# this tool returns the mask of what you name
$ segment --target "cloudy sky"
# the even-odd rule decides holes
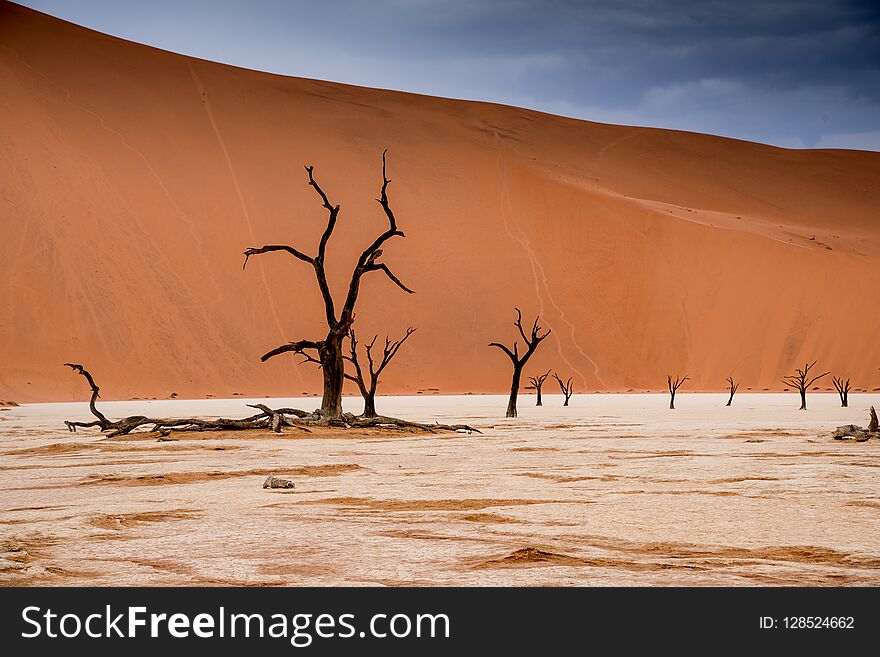
[[[795,148],[832,147],[880,150],[880,3],[823,0],[617,0],[150,0],[18,0],[22,4],[99,31],[181,53],[277,73],[458,98],[492,101],[597,121],[693,130]]]

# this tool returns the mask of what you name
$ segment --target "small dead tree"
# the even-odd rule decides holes
[[[323,394],[320,412],[327,417],[337,419],[342,416],[342,394],[345,375],[343,348],[343,342],[354,321],[354,311],[359,292],[362,277],[371,272],[382,272],[398,287],[406,293],[414,293],[396,277],[385,263],[379,262],[384,243],[394,237],[404,237],[404,233],[398,229],[396,219],[388,200],[387,189],[390,182],[386,174],[386,152],[382,154],[382,174],[383,180],[378,200],[388,221],[389,226],[361,254],[356,262],[342,307],[338,314],[325,271],[326,248],[337,222],[340,206],[333,204],[314,178],[312,166],[305,166],[309,185],[314,188],[328,214],[328,220],[318,246],[317,255],[310,256],[288,245],[266,245],[258,248],[250,247],[244,253],[245,257],[244,268],[251,256],[278,251],[285,252],[313,268],[324,305],[328,332],[322,340],[300,340],[287,343],[268,352],[260,358],[263,362],[277,355],[288,352],[306,355],[311,350],[308,360],[316,360],[320,363],[323,376]]]
[[[738,389],[739,384],[735,382],[732,377],[729,377],[725,380],[728,382],[730,395],[728,400],[726,404],[727,407],[731,406],[734,396]]]
[[[670,395],[670,409],[674,411],[674,402],[676,393],[679,388],[685,381],[689,380],[688,375],[682,378],[678,376],[673,380],[670,374],[667,376],[668,388]]]
[[[561,391],[564,396],[564,402],[563,406],[565,407],[569,406],[569,401],[573,393],[573,388],[572,377],[569,377],[565,383],[555,372],[554,377],[557,381],[560,387]]]
[[[804,368],[798,368],[794,374],[783,377],[783,383],[788,386],[797,389],[800,394],[801,404],[799,410],[806,410],[806,394],[809,387],[818,380],[829,374],[831,372],[826,372],[811,377],[810,373],[817,361],[811,363],[805,364]]]
[[[529,377],[530,384],[526,389],[534,389],[536,392],[536,406],[542,406],[542,386],[550,374],[550,369],[547,372],[536,377]]]
[[[848,394],[850,390],[850,379],[842,380],[844,379],[833,376],[832,377],[833,384],[839,395],[841,403],[841,407],[848,407]]]
[[[357,351],[357,339],[353,329],[349,330],[350,350],[349,355],[344,358],[354,366],[355,375],[345,374],[346,379],[353,381],[358,387],[364,400],[364,410],[361,417],[368,418],[376,418],[375,397],[380,375],[397,353],[404,342],[415,332],[415,328],[409,327],[401,339],[393,341],[386,337],[381,357],[376,361],[373,356],[373,350],[378,336],[374,336],[372,340],[366,344],[367,372],[368,380],[359,361]]]
[[[522,369],[542,341],[551,333],[550,329],[541,334],[542,327],[538,324],[540,317],[536,317],[533,326],[527,335],[522,324],[521,310],[515,307],[517,318],[514,323],[526,345],[524,354],[520,355],[518,348],[518,339],[514,342],[512,350],[503,344],[495,342],[489,344],[489,346],[497,347],[506,353],[513,365],[513,373],[509,401],[505,417],[517,417],[517,398],[520,385]]]

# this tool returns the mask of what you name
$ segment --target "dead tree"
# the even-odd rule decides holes
[[[340,209],[338,204],[333,204],[314,178],[312,165],[305,167],[308,177],[308,183],[316,191],[328,213],[328,220],[318,246],[317,255],[310,256],[288,245],[267,245],[257,248],[248,248],[245,252],[245,266],[251,256],[277,251],[285,252],[297,259],[312,266],[323,301],[328,332],[322,340],[298,340],[279,346],[260,357],[263,362],[277,355],[288,352],[309,356],[308,360],[316,360],[320,363],[323,376],[323,394],[320,414],[330,418],[342,418],[342,394],[345,375],[343,343],[354,321],[354,311],[359,292],[362,277],[371,272],[382,272],[397,286],[406,293],[414,293],[396,277],[385,263],[378,261],[383,253],[382,246],[392,237],[404,237],[404,233],[398,229],[396,219],[388,201],[387,188],[390,182],[386,174],[386,152],[382,154],[382,184],[378,201],[390,225],[360,255],[355,265],[341,309],[337,314],[335,301],[331,293],[325,271],[325,260],[327,245],[336,225]]]
[[[728,400],[726,404],[727,407],[731,406],[734,396],[738,389],[738,383],[736,383],[732,377],[729,377],[725,380],[728,382],[730,395]]]
[[[571,376],[565,383],[555,372],[554,377],[557,381],[560,387],[561,391],[564,396],[564,402],[563,406],[565,407],[569,406],[569,400],[573,393],[573,385]]]
[[[670,409],[674,411],[674,402],[676,393],[679,388],[685,381],[689,380],[688,375],[682,378],[678,376],[673,380],[670,374],[667,377],[668,384],[668,388],[670,395]]]
[[[109,420],[102,412],[98,410],[95,403],[99,396],[99,388],[89,371],[79,364],[64,363],[84,377],[88,383],[92,392],[89,404],[90,411],[98,419],[90,422],[64,421],[70,432],[76,432],[77,428],[100,427],[101,432],[108,433],[108,437],[124,435],[142,426],[152,426],[151,430],[166,434],[172,430],[192,431],[270,428],[280,434],[282,426],[290,426],[306,432],[310,431],[288,416],[307,415],[301,411],[290,409],[273,410],[261,404],[253,406],[262,412],[247,418],[237,419],[220,418],[216,419],[186,418],[163,419],[144,416],[129,416],[116,421]]]
[[[536,406],[542,406],[542,386],[550,374],[550,369],[547,372],[536,377],[529,377],[530,385],[525,389],[534,389],[536,392]]]
[[[290,408],[272,409],[263,404],[247,405],[261,412],[248,417],[239,419],[218,418],[214,419],[194,418],[152,418],[145,416],[129,416],[116,421],[110,420],[96,408],[95,401],[98,397],[99,389],[91,375],[82,365],[68,363],[67,365],[85,377],[92,391],[89,408],[97,420],[89,422],[64,421],[70,432],[76,432],[77,428],[99,427],[108,438],[127,434],[136,429],[147,426],[150,431],[166,435],[173,431],[208,431],[258,429],[271,429],[277,433],[282,433],[282,427],[291,427],[303,432],[311,432],[308,426],[330,426],[362,428],[380,428],[394,430],[434,433],[440,431],[481,432],[467,425],[424,424],[380,416],[370,418],[358,417],[346,412],[338,419]]]
[[[506,353],[513,365],[513,373],[509,401],[505,417],[517,417],[517,409],[516,405],[522,370],[525,364],[535,351],[540,343],[552,332],[549,328],[542,336],[540,333],[542,328],[539,324],[540,316],[536,318],[528,335],[523,328],[521,311],[515,307],[517,318],[514,323],[526,345],[525,352],[520,356],[518,349],[518,339],[514,342],[512,350],[503,344],[495,342],[489,344],[489,346],[497,347]]]
[[[842,380],[844,379],[833,376],[832,377],[833,384],[839,395],[841,403],[841,407],[848,407],[848,393],[850,390],[850,379]]]
[[[89,403],[89,407],[90,411],[97,419],[91,422],[65,422],[71,432],[75,432],[77,427],[86,428],[88,427],[99,426],[102,432],[115,428],[113,423],[102,413],[96,408],[96,402],[99,397],[100,388],[95,382],[92,376],[81,364],[69,363],[65,363],[64,365],[71,368],[85,378],[91,390],[91,395]]]
[[[349,333],[350,345],[350,354],[344,358],[351,363],[355,371],[355,375],[345,374],[345,378],[356,383],[364,400],[364,410],[361,417],[366,418],[377,418],[375,407],[375,397],[380,375],[397,353],[402,345],[416,329],[409,326],[401,339],[393,341],[386,337],[381,357],[377,363],[373,356],[372,350],[378,337],[374,336],[370,343],[366,344],[367,370],[368,380],[359,361],[357,351],[357,342],[354,330],[350,329]]]
[[[806,394],[809,387],[819,379],[829,374],[831,372],[826,372],[822,374],[811,377],[810,372],[817,362],[815,360],[811,363],[807,364],[802,368],[795,369],[797,373],[783,377],[783,383],[788,386],[796,389],[800,392],[801,404],[799,410],[806,410]]]

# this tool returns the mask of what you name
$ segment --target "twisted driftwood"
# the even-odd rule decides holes
[[[64,421],[70,432],[76,432],[77,428],[99,427],[109,437],[125,435],[142,426],[149,426],[151,431],[166,435],[171,431],[214,431],[227,430],[270,429],[276,433],[281,433],[283,427],[290,427],[311,434],[310,426],[334,426],[346,428],[369,428],[374,427],[404,430],[414,430],[430,433],[442,431],[455,431],[482,432],[467,425],[424,424],[383,416],[364,418],[345,412],[340,419],[319,410],[310,413],[299,409],[287,408],[274,409],[260,403],[247,406],[260,412],[242,419],[219,418],[215,419],[193,418],[152,418],[145,416],[130,416],[114,421],[107,418],[95,405],[100,390],[90,373],[80,364],[65,363],[71,368],[85,377],[92,391],[89,407],[96,420],[90,422]]]
[[[880,424],[874,407],[870,407],[869,423],[866,430],[856,425],[845,425],[837,427],[832,435],[835,440],[848,440],[853,439],[858,442],[863,442],[872,438],[880,438]]]

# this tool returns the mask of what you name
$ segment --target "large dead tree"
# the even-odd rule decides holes
[[[786,385],[796,389],[800,393],[801,404],[799,410],[806,410],[806,394],[808,389],[818,380],[829,374],[831,372],[826,372],[812,377],[810,373],[817,361],[811,363],[805,364],[804,368],[798,368],[794,374],[783,377],[783,383]]]
[[[315,256],[310,256],[289,245],[267,245],[257,248],[248,248],[245,252],[245,266],[251,256],[277,251],[287,253],[295,258],[308,264],[313,268],[325,308],[325,315],[328,331],[322,340],[298,340],[279,346],[260,357],[263,362],[280,354],[290,352],[309,356],[320,363],[323,377],[323,394],[320,414],[330,418],[342,418],[342,395],[345,376],[343,343],[354,321],[354,311],[358,296],[362,277],[371,272],[382,272],[398,287],[406,293],[414,293],[396,277],[385,263],[378,261],[383,253],[382,246],[392,237],[404,237],[404,233],[398,229],[397,222],[388,200],[387,189],[390,182],[386,174],[386,153],[382,153],[382,184],[378,201],[388,221],[388,228],[383,232],[361,253],[354,267],[343,304],[338,313],[328,282],[325,270],[325,260],[327,245],[337,223],[340,206],[332,203],[314,178],[312,166],[305,166],[309,184],[319,196],[328,214],[328,219]]]
[[[503,344],[495,342],[488,344],[502,350],[511,360],[513,367],[513,373],[509,401],[505,417],[517,417],[517,397],[523,368],[538,346],[551,332],[549,329],[541,335],[542,328],[539,324],[540,317],[536,317],[532,327],[528,334],[523,328],[521,311],[515,307],[517,318],[514,324],[525,343],[525,352],[520,356],[517,338],[514,342],[512,349]]]
[[[65,363],[86,379],[92,392],[89,404],[90,411],[96,420],[88,422],[64,421],[70,432],[76,432],[78,428],[98,427],[109,437],[124,435],[142,427],[147,427],[151,431],[166,435],[172,431],[226,431],[252,429],[270,429],[277,433],[282,433],[282,427],[290,427],[300,431],[311,432],[308,426],[330,426],[362,428],[371,428],[375,427],[394,430],[434,433],[438,431],[456,431],[481,432],[467,425],[426,424],[379,416],[368,418],[355,416],[344,412],[340,418],[332,418],[291,408],[272,409],[263,404],[247,405],[261,412],[245,418],[238,419],[218,418],[152,418],[145,416],[129,416],[116,421],[108,419],[95,405],[100,390],[90,373],[81,364]]]
[[[565,383],[555,372],[554,377],[558,383],[559,386],[564,397],[564,402],[563,406],[565,407],[569,406],[569,401],[573,393],[573,388],[572,377],[569,377]]]
[[[833,376],[832,377],[833,384],[839,395],[841,403],[841,407],[848,407],[848,394],[850,390],[850,379],[843,380],[842,377],[840,378]]]
[[[542,406],[542,387],[545,381],[551,373],[549,369],[546,373],[535,377],[529,377],[530,385],[525,389],[532,389],[536,391],[536,406]]]
[[[681,377],[677,376],[674,380],[671,375],[667,375],[668,388],[670,395],[670,409],[674,411],[674,402],[677,391],[685,381],[689,380],[689,376]]]
[[[380,375],[397,353],[404,342],[415,332],[415,328],[409,327],[401,339],[393,341],[386,336],[381,356],[374,359],[373,350],[378,336],[374,336],[365,349],[367,361],[366,374],[358,359],[356,334],[352,328],[349,332],[350,348],[349,355],[344,358],[351,363],[354,369],[354,375],[346,373],[345,377],[357,384],[364,401],[364,410],[361,417],[368,418],[376,418],[375,397]]]
[[[730,392],[729,398],[726,404],[727,407],[731,406],[733,398],[736,393],[738,389],[739,384],[735,382],[732,377],[729,377],[726,379],[729,385],[729,394]]]

